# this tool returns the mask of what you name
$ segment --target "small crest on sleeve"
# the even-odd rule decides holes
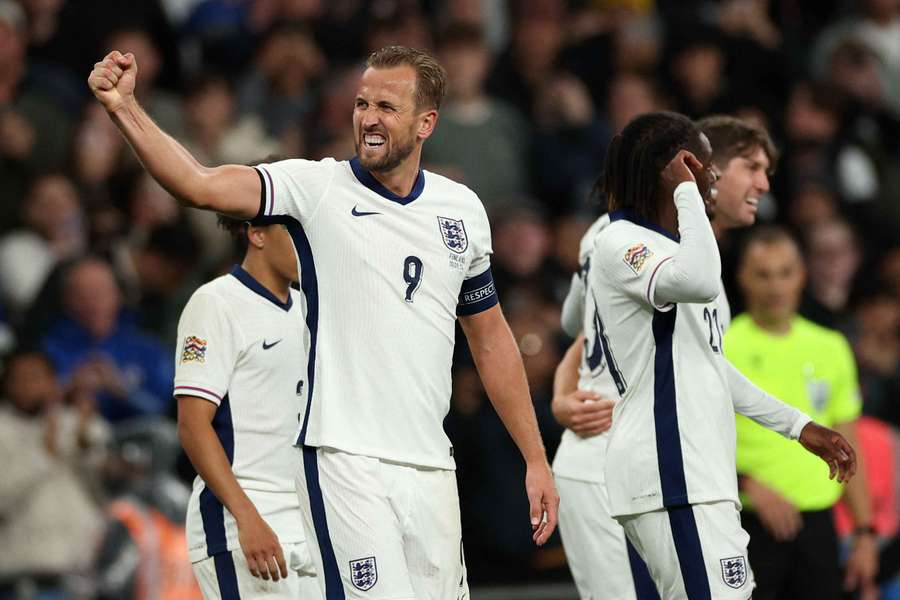
[[[464,253],[468,246],[468,240],[463,221],[444,217],[438,216],[438,222],[443,241],[447,248],[458,254]]]
[[[187,336],[185,340],[181,357],[181,363],[194,362],[205,363],[205,356],[207,348],[207,341],[196,336]]]
[[[633,270],[635,274],[640,274],[646,263],[647,259],[653,256],[653,252],[644,244],[640,243],[629,248],[626,252],[624,258],[624,262]]]

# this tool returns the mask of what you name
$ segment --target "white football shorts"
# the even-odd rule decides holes
[[[374,600],[468,600],[469,595],[462,544],[459,504],[455,471],[420,468],[322,448],[302,447],[303,464],[297,478],[297,487],[311,554],[315,563],[322,592],[327,600],[363,599]]]
[[[252,599],[277,600],[320,600],[322,597],[309,550],[305,542],[281,545],[288,568],[288,577],[276,582],[255,577],[251,574],[242,550],[238,548],[231,552],[224,552],[197,562],[192,565],[204,598],[208,600],[229,600]]]
[[[754,582],[747,555],[749,536],[742,528],[738,508],[733,502],[723,501],[682,506],[616,518],[622,525],[628,538],[645,561],[661,596],[667,600],[746,600],[751,597]]]

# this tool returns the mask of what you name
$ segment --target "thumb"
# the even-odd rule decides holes
[[[600,398],[599,394],[593,391],[589,390],[575,390],[575,398],[582,401],[587,400],[599,400]]]

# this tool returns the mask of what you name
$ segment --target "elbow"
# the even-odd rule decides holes
[[[694,285],[693,294],[697,303],[708,303],[714,301],[721,293],[720,283],[718,278],[705,277],[696,281]]]
[[[179,441],[182,447],[186,449],[190,440],[193,436],[191,427],[187,420],[188,419],[179,418],[177,425],[177,433]]]

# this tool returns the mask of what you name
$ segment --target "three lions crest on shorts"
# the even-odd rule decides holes
[[[738,556],[739,557],[728,558],[720,560],[722,575],[725,584],[732,588],[736,589],[741,587],[746,583],[747,577],[747,572],[746,563],[744,557]]]
[[[446,246],[455,253],[461,254],[465,252],[468,246],[468,241],[466,231],[462,220],[459,220],[438,216],[439,227],[441,232],[442,238]]]
[[[350,561],[351,583],[358,589],[362,591],[367,591],[373,587],[377,582],[377,567],[375,557],[369,557]]]

